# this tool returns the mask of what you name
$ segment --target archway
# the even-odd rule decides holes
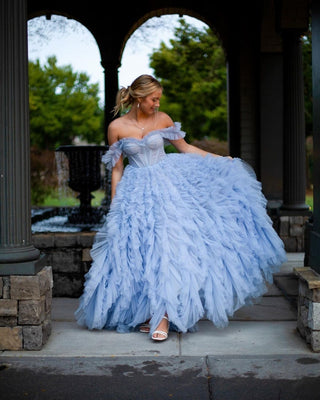
[[[143,22],[131,32],[127,38],[121,54],[121,64],[119,68],[119,85],[124,86],[129,85],[138,74],[144,71],[151,74],[155,71],[149,66],[151,52],[159,47],[161,42],[164,42],[168,46],[170,39],[174,38],[174,31],[178,24],[179,19],[182,18],[187,21],[187,23],[200,29],[207,27],[209,26],[197,18],[179,14],[163,14],[160,16],[151,16]],[[137,54],[141,54],[142,61],[138,59]],[[133,66],[133,62],[138,64]]]
[[[35,17],[28,20],[28,52],[29,60],[33,60],[39,59],[42,64],[45,63],[48,57],[53,55],[57,56],[58,65],[71,65],[75,71],[87,73],[90,78],[90,83],[99,83],[99,95],[101,98],[101,103],[104,104],[104,72],[100,63],[101,57],[99,48],[92,33],[81,23],[74,19],[61,15],[56,14],[52,15],[44,15]]]
[[[32,205],[49,207],[78,206],[77,195],[68,188],[62,192],[58,186],[59,177],[55,162],[55,150],[59,145],[82,144],[103,144],[103,135],[104,77],[103,69],[100,63],[100,51],[92,34],[83,24],[60,15],[55,14],[32,18],[28,23],[29,29],[29,80],[31,155],[31,191]],[[93,205],[99,206],[103,197],[103,193],[97,192],[94,197]]]
[[[129,37],[122,52],[122,58],[119,70],[119,86],[128,86],[138,76],[144,73],[149,73],[156,76],[164,86],[163,98],[159,109],[166,112],[176,121],[180,121],[187,134],[187,139],[200,147],[212,152],[224,155],[228,154],[227,133],[227,100],[226,63],[221,41],[216,34],[205,22],[191,16],[176,14],[165,14],[155,17],[151,17],[140,25]],[[137,59],[137,55],[142,52],[144,59]],[[162,61],[158,63],[154,61],[160,57]],[[177,82],[187,82],[187,84],[180,84]]]

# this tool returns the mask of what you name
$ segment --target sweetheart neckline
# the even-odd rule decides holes
[[[114,143],[120,142],[124,140],[129,140],[142,141],[152,133],[160,131],[165,129],[172,128],[172,126],[170,127],[164,128],[152,130],[147,133],[141,138],[140,139],[135,137],[125,137],[121,139]]]
[[[166,131],[170,129],[174,129],[175,130],[180,131],[181,127],[181,123],[179,122],[174,122],[174,125],[164,128],[157,129],[149,131],[148,133],[144,135],[141,139],[133,137],[126,137],[119,140],[115,142],[111,145],[110,144],[109,149],[116,147],[124,141],[131,140],[139,142],[143,142],[146,137],[153,133],[162,131]]]
[[[112,146],[123,141],[128,140],[132,140],[136,141],[141,142],[152,133],[158,132],[161,131],[166,131],[170,129],[176,129],[180,130],[181,125],[180,122],[175,122],[173,123],[175,124],[165,128],[161,128],[149,131],[148,133],[144,135],[141,139],[133,137],[126,137],[119,140],[115,142],[110,146]]]

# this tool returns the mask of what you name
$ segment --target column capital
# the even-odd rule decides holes
[[[121,66],[121,62],[120,57],[117,52],[115,48],[109,48],[108,46],[107,50],[103,47],[101,50],[101,60],[100,62],[105,71],[112,71],[116,70],[118,72],[119,67]]]
[[[309,2],[305,1],[297,0],[283,0],[275,2],[276,16],[277,25],[279,31],[299,31],[301,34],[307,31],[309,27]]]

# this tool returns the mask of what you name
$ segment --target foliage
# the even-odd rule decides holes
[[[309,192],[309,194],[307,191],[306,198],[306,203],[310,208],[311,212],[313,209],[313,205],[314,201],[313,200],[313,192]]]
[[[200,30],[186,23],[184,19],[179,19],[180,26],[175,29],[175,38],[170,40],[170,48],[163,41],[158,49],[150,57],[150,65],[154,70],[164,89],[164,93],[161,100],[161,109],[166,112],[176,121],[183,121],[183,127],[189,135],[188,139],[201,138],[205,136],[213,136],[222,140],[227,139],[227,106],[226,83],[226,63],[224,53],[218,39],[210,28]]]
[[[29,96],[30,118],[30,127],[31,145],[43,149],[53,149],[62,144],[71,144],[75,137],[85,140],[92,143],[100,143],[103,139],[103,113],[99,106],[99,99],[98,94],[99,88],[98,84],[89,84],[89,77],[84,73],[77,73],[73,72],[71,66],[58,67],[56,57],[49,57],[45,66],[41,66],[39,60],[35,62],[29,62]]]
[[[44,201],[47,196],[51,194],[55,187],[57,187],[57,177],[55,163],[55,156],[53,151],[47,150],[40,150],[36,147],[32,147],[31,150],[31,201],[32,205],[41,205]]]
[[[55,149],[62,144],[72,144],[73,140],[77,137],[90,143],[100,143],[103,139],[103,111],[99,108],[98,84],[89,84],[89,77],[84,73],[73,73],[71,66],[58,67],[56,57],[49,57],[46,64],[42,67],[39,61],[29,63],[29,96],[31,151],[31,189],[32,205],[42,205],[46,198],[51,195],[57,185],[55,159]]]

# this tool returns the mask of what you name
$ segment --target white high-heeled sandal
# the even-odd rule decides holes
[[[150,333],[150,325],[148,323],[144,323],[140,325],[139,330],[142,333]]]
[[[167,339],[168,337],[169,325],[169,321],[168,317],[165,316],[161,319],[166,319],[168,322],[168,331],[156,330],[153,332],[151,338],[155,341],[163,341]],[[162,337],[156,337],[154,336],[155,334],[162,335]]]

